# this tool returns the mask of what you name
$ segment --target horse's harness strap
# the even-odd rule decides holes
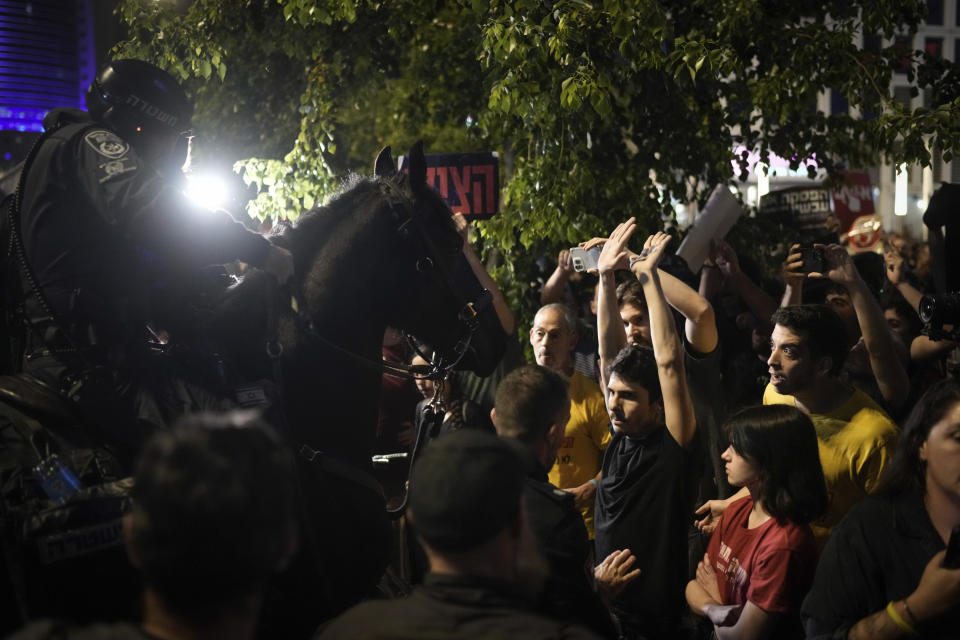
[[[414,227],[427,248],[428,254],[418,260],[418,264],[424,260],[428,263],[437,267],[443,279],[450,290],[463,304],[464,309],[472,303],[463,299],[453,277],[449,274],[443,263],[439,258],[440,253],[435,244],[423,228],[422,224],[416,215],[413,203],[398,185],[389,179],[382,179],[380,183],[380,190],[382,195],[392,208],[401,208],[406,215],[397,228],[397,232],[405,234],[410,224]],[[429,254],[434,255],[437,259],[433,259]]]
[[[299,450],[299,455],[308,461],[318,465],[323,471],[350,481],[369,489],[383,499],[383,489],[373,476],[356,467],[310,447],[303,443]],[[283,351],[278,332],[278,321],[273,302],[278,287],[274,279],[268,278],[265,285],[265,293],[267,297],[267,339],[265,348],[273,368],[274,382],[278,388],[279,395],[283,394],[282,357]],[[293,438],[281,401],[280,419],[287,438]]]
[[[308,445],[302,443],[299,453],[304,459],[319,466],[321,470],[369,489],[381,498],[384,498],[383,488],[371,474],[366,472],[353,465],[314,449]]]

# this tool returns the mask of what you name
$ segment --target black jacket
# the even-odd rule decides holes
[[[587,572],[593,568],[592,548],[581,514],[574,504],[573,496],[549,483],[547,472],[533,456],[529,455],[526,461],[528,476],[524,494],[530,526],[549,565],[550,573],[538,602],[538,611],[553,618],[570,620],[587,627],[604,637],[615,637],[615,630],[606,607],[593,588]]]
[[[946,547],[932,525],[923,503],[923,498],[919,493],[907,492],[897,496],[876,496],[867,498],[854,506],[834,530],[820,558],[812,589],[803,603],[801,613],[808,639],[846,638],[849,631],[859,621],[883,610],[889,602],[902,600],[915,590],[930,558]],[[960,627],[960,607],[917,629],[926,638],[957,638]]]
[[[533,614],[511,584],[490,579],[428,574],[423,585],[406,598],[365,602],[352,608],[321,630],[320,639],[364,639],[419,640],[517,638],[545,640],[576,639],[596,639],[596,635],[581,627]]]

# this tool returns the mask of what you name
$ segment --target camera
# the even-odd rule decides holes
[[[923,296],[918,306],[919,316],[924,325],[922,333],[935,340],[960,338],[960,292],[951,292],[943,294]],[[943,327],[950,326],[949,330]]]

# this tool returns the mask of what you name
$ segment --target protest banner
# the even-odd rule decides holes
[[[848,242],[848,251],[852,253],[875,252],[881,248],[882,226],[882,221],[879,215],[872,214],[857,217],[846,233]]]
[[[863,216],[870,216],[875,213],[872,184],[868,173],[864,171],[842,171],[843,183],[837,188],[832,191],[833,203],[833,211],[839,223],[839,232],[844,233],[849,231],[857,219]]]
[[[454,213],[461,213],[469,220],[481,220],[490,218],[499,211],[499,187],[498,154],[494,152],[470,153],[427,154],[426,182],[436,190]],[[404,155],[400,160],[400,171],[407,171],[409,159]]]
[[[775,217],[785,227],[796,233],[796,237],[789,239],[796,242],[837,242],[836,232],[831,230],[827,223],[832,216],[829,191],[821,186],[797,186],[769,192],[760,199],[759,214]]]

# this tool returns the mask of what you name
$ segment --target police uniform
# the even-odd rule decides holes
[[[141,395],[144,375],[165,376],[147,361],[146,324],[154,318],[157,301],[170,290],[177,274],[196,274],[202,266],[226,263],[237,258],[258,266],[263,263],[271,246],[267,240],[232,220],[227,213],[200,210],[156,168],[146,163],[126,140],[77,109],[55,109],[44,118],[45,137],[27,171],[19,218],[21,243],[27,264],[45,303],[20,269],[25,303],[23,313],[33,329],[27,331],[23,369],[57,390],[69,392],[66,375],[98,367],[123,374],[111,382],[114,389],[132,401],[140,419],[161,424],[188,407],[155,394]]]

